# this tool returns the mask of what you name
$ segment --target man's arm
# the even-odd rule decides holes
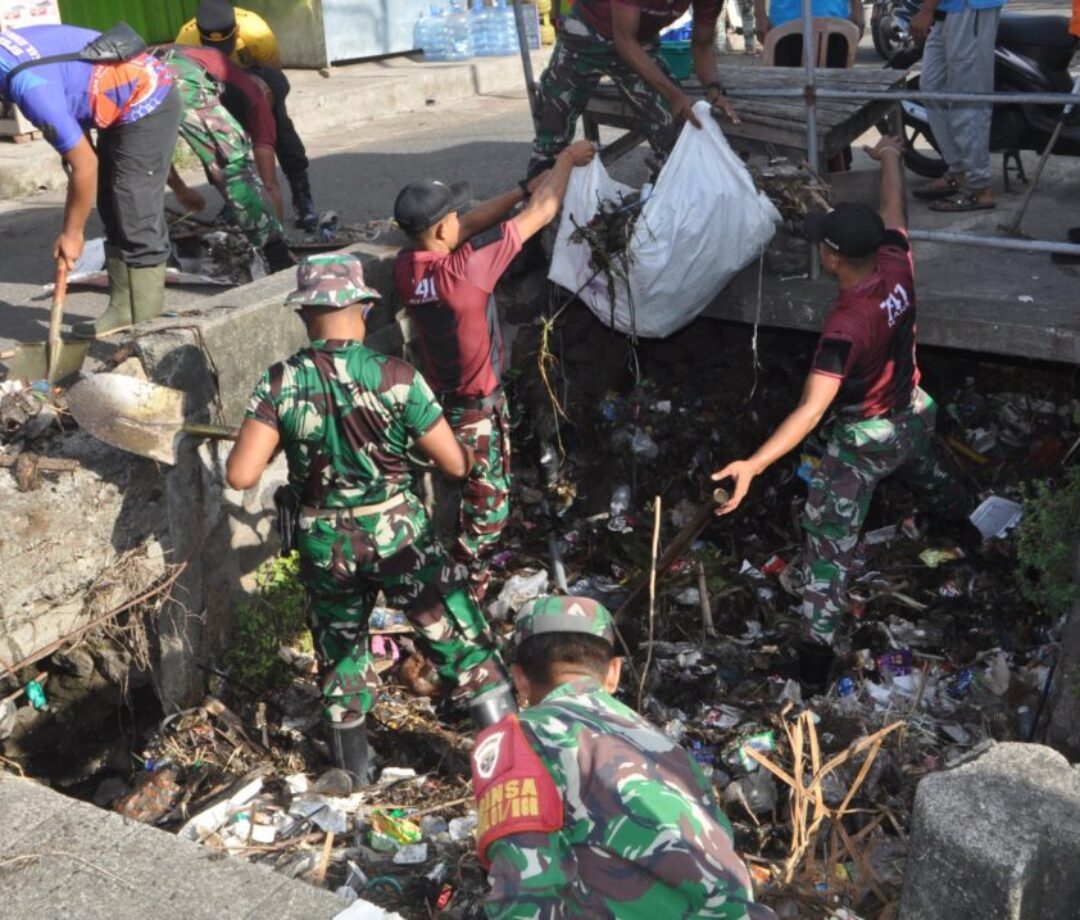
[[[181,206],[189,213],[199,213],[205,208],[205,200],[201,194],[187,185],[179,174],[174,164],[172,165],[167,180],[167,185],[173,192]]]
[[[276,165],[276,156],[273,148],[261,146],[256,146],[253,152],[257,172],[266,189],[273,204],[275,214],[280,222],[284,219],[284,211],[282,193],[278,183]]]
[[[863,0],[850,0],[849,20],[859,28],[860,37],[865,33],[865,13],[863,5]]]
[[[717,54],[715,46],[718,13],[716,18],[694,16],[692,30],[691,50],[696,74],[705,91],[707,101],[721,111],[733,123],[738,124],[739,120],[719,81],[717,66]]]
[[[232,489],[243,490],[251,488],[256,485],[280,444],[280,436],[277,429],[258,420],[249,418],[242,423],[237,441],[226,460],[226,481]]]
[[[692,103],[680,87],[671,80],[643,48],[637,37],[640,24],[640,13],[637,9],[613,3],[611,8],[614,44],[618,54],[633,70],[665,99],[674,118],[679,121],[687,120],[696,127],[702,127],[692,110]]]
[[[907,226],[906,197],[903,161],[903,141],[895,137],[883,136],[873,148],[864,147],[865,152],[873,159],[882,164],[879,210],[886,228],[905,230]]]
[[[577,166],[587,165],[595,155],[595,148],[590,141],[578,141],[559,153],[554,166],[543,178],[529,202],[513,220],[523,243],[552,221],[558,213],[565,195],[571,172]]]
[[[767,12],[766,0],[754,0],[755,26],[755,34],[759,41],[764,45],[765,37],[771,28],[771,24]]]
[[[730,500],[718,510],[717,514],[728,514],[737,508],[745,496],[753,479],[776,461],[798,446],[816,427],[837,395],[842,382],[841,378],[811,371],[807,378],[799,405],[749,459],[732,462],[711,476],[714,481],[733,478],[734,486]]]
[[[920,44],[925,42],[933,25],[935,13],[939,4],[939,0],[923,0],[920,8],[911,21],[910,27],[913,38]]]
[[[422,436],[415,441],[420,448],[436,465],[441,472],[450,479],[461,480],[466,478],[475,464],[475,458],[471,449],[457,440],[445,417],[440,417],[438,421]]]
[[[73,269],[76,261],[82,252],[84,244],[84,228],[96,197],[98,181],[98,158],[88,139],[84,136],[69,150],[63,154],[63,160],[70,168],[62,230],[54,245],[53,258],[64,260],[69,270]]]
[[[460,243],[466,242],[474,236],[487,230],[504,219],[513,207],[524,199],[524,192],[518,187],[481,203],[459,217],[459,235]],[[534,178],[528,185],[531,194],[539,184],[546,173]]]

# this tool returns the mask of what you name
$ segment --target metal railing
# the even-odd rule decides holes
[[[913,90],[841,90],[816,86],[816,57],[814,50],[811,0],[802,0],[801,7],[805,85],[801,87],[748,87],[733,94],[750,98],[805,98],[807,111],[806,128],[807,162],[813,172],[818,173],[819,158],[816,107],[818,100],[950,102],[997,105],[1021,103],[1027,105],[1067,105],[1080,103],[1080,94],[1066,93],[962,93]],[[913,240],[1012,250],[1070,254],[1080,256],[1080,245],[1068,243],[945,231],[913,229],[908,233]],[[817,277],[816,248],[812,256],[811,275]]]

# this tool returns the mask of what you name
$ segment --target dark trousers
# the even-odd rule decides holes
[[[164,210],[164,192],[178,133],[181,111],[179,96],[174,86],[158,108],[148,115],[130,123],[114,125],[100,132],[97,147],[99,161],[97,208],[105,227],[106,241],[119,249],[123,261],[131,267],[150,267],[166,262],[170,249],[168,231]]]
[[[275,152],[283,172],[292,188],[298,182],[306,182],[309,163],[304,146],[287,111],[286,100],[291,88],[287,77],[281,70],[266,66],[250,67],[250,71],[264,80],[273,93],[274,99],[273,113],[275,121],[277,137]]]

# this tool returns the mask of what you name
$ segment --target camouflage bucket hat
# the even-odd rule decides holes
[[[515,622],[512,644],[515,648],[532,636],[550,633],[581,633],[599,637],[613,645],[615,640],[613,619],[609,611],[599,602],[586,597],[542,596],[527,603],[521,610]]]
[[[380,299],[380,294],[365,284],[362,264],[357,256],[349,254],[322,254],[303,258],[297,269],[297,290],[289,294],[285,302],[286,306],[300,306],[345,307],[360,301]]]

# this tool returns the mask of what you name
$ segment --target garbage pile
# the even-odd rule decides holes
[[[486,602],[489,619],[503,633],[527,600],[549,590],[592,596],[619,613],[620,638],[629,653],[621,695],[689,751],[716,786],[761,899],[786,918],[890,917],[899,897],[914,788],[921,776],[964,762],[995,741],[1037,738],[1061,627],[1023,597],[1017,582],[1016,526],[1026,512],[1020,483],[1032,476],[1055,477],[1080,435],[1080,407],[1065,376],[1043,369],[1012,372],[951,357],[947,363],[924,357],[927,387],[941,405],[943,444],[956,468],[970,518],[943,521],[896,481],[879,487],[860,543],[851,592],[852,617],[838,646],[839,668],[826,692],[807,698],[796,678],[795,648],[800,632],[800,508],[821,448],[812,442],[761,477],[738,513],[705,526],[658,576],[651,650],[644,595],[633,591],[650,565],[653,516],[659,501],[663,551],[712,498],[711,471],[751,451],[796,402],[813,343],[773,351],[766,339],[758,369],[745,340],[726,328],[708,343],[700,325],[680,341],[645,343],[637,350],[637,382],[621,366],[604,387],[604,366],[556,362],[551,390],[568,396],[554,446],[523,386],[511,384],[516,455],[511,518],[492,564],[495,577]],[[215,672],[205,704],[166,719],[143,741],[134,777],[113,775],[96,787],[95,801],[218,850],[335,890],[345,903],[361,897],[408,918],[480,916],[487,883],[474,853],[475,820],[468,778],[473,731],[416,692],[417,661],[402,612],[380,607],[372,614],[373,644],[383,682],[368,724],[376,761],[371,784],[357,791],[327,763],[310,654],[302,648],[281,649],[291,679],[277,692],[249,686],[225,669]]]

